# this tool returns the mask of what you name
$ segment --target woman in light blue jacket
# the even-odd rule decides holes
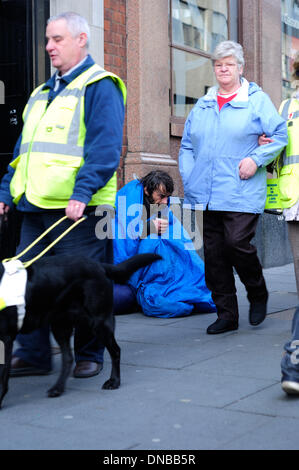
[[[184,185],[185,201],[193,206],[201,205],[204,212],[203,223],[203,232],[206,282],[217,308],[218,320],[208,327],[207,333],[215,334],[238,329],[238,308],[233,270],[234,266],[246,288],[250,305],[249,320],[252,325],[258,325],[264,320],[266,313],[268,294],[260,263],[257,256],[256,249],[250,242],[255,233],[259,214],[263,212],[266,198],[266,167],[279,153],[287,143],[287,134],[286,123],[279,115],[270,99],[259,86],[242,78],[244,63],[243,50],[241,45],[232,41],[224,41],[217,46],[212,58],[215,75],[218,85],[210,89],[206,95],[200,98],[187,118],[179,156],[180,171]],[[271,144],[259,146],[258,137],[264,134],[272,139]]]

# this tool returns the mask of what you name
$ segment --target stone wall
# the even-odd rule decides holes
[[[104,65],[106,69],[118,75],[125,83],[127,86],[127,67],[126,30],[127,26],[126,9],[126,0],[104,0]],[[124,183],[124,159],[127,154],[128,149],[127,132],[127,114],[126,116],[124,126],[124,130],[122,151],[119,168],[118,169],[118,188],[122,187]]]
[[[288,235],[287,225],[282,216],[279,216],[263,213],[259,220],[255,236],[252,243],[257,247],[259,257],[263,267],[266,268],[285,265],[293,262],[293,260]]]

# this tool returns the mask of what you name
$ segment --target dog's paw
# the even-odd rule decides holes
[[[120,380],[110,379],[103,384],[102,389],[111,390],[119,388],[120,384]]]
[[[54,386],[55,387],[50,388],[47,393],[48,395],[48,397],[56,397],[60,396],[63,392],[63,390],[59,388]]]

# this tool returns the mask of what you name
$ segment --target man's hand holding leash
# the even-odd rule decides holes
[[[69,200],[68,206],[66,207],[65,212],[66,216],[70,219],[76,221],[80,219],[83,215],[84,211],[86,207],[86,204],[79,201],[73,200]]]

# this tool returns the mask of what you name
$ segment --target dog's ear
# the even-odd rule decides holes
[[[4,267],[2,262],[0,262],[0,282],[2,278],[2,277],[4,273]]]

